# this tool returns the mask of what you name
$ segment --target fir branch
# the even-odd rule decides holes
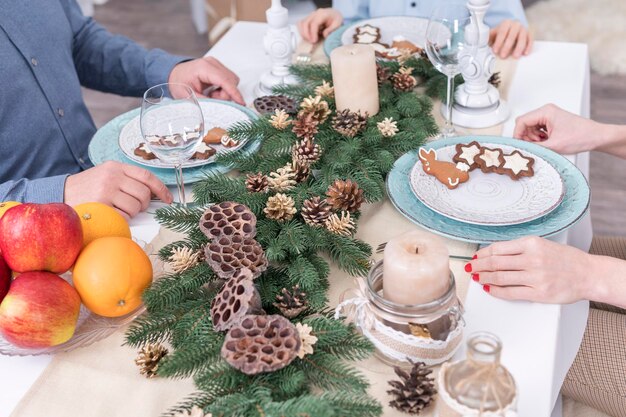
[[[351,391],[344,392],[340,391],[325,392],[320,396],[320,400],[329,403],[337,416],[348,417],[373,417],[381,415],[383,410],[381,404],[373,398],[368,396],[364,393],[360,393]]]
[[[201,217],[204,211],[202,207],[198,208],[175,206],[167,206],[156,209],[155,219],[163,226],[171,230],[182,233],[186,233],[197,228]]]
[[[143,294],[143,299],[148,311],[159,311],[164,309],[171,308],[182,301],[191,293],[197,290],[203,285],[216,278],[209,265],[201,263],[196,266],[179,273],[165,276],[154,282]]]
[[[314,88],[310,85],[302,84],[294,85],[284,84],[282,85],[278,85],[272,88],[273,94],[280,95],[284,95],[292,98],[301,100],[302,99],[309,96],[314,95]]]
[[[306,356],[296,363],[305,373],[310,383],[317,387],[336,390],[365,390],[369,385],[365,377],[360,373],[348,365],[342,360],[330,354],[320,350],[316,350],[313,354]]]
[[[328,82],[332,80],[332,74],[330,65],[324,64],[298,64],[290,66],[290,72],[304,83],[310,83],[321,84],[323,80]]]

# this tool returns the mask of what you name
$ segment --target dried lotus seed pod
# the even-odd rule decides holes
[[[239,234],[245,237],[253,238],[256,234],[256,225],[257,221],[256,217],[249,208],[242,204],[230,201],[226,201],[219,204],[213,205],[207,208],[200,220],[199,225],[202,232],[210,239],[215,239],[223,235],[231,236],[229,235]]]
[[[246,314],[262,314],[262,309],[260,296],[252,280],[252,274],[250,270],[246,269],[240,269],[232,278],[227,281],[211,303],[211,316],[214,329],[218,331],[228,330],[235,323],[242,319]]]
[[[258,315],[248,315],[230,329],[226,336],[221,351],[222,357],[232,366],[244,373],[250,375],[266,372],[272,372],[280,369],[290,364],[297,355],[300,348],[301,342],[297,329],[290,321],[279,315],[262,316]]]
[[[268,261],[262,248],[256,240],[238,235],[227,236],[225,235],[208,244],[205,249],[205,260],[218,276],[223,279],[229,279],[239,270],[243,268],[249,269],[252,273],[253,279],[257,278],[267,269]]]

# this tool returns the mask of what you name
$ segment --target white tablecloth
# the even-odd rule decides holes
[[[500,336],[504,344],[503,361],[513,374],[519,386],[519,411],[521,417],[548,417],[557,401],[561,383],[578,349],[586,323],[588,303],[582,302],[567,306],[547,305],[522,302],[512,303],[498,300],[484,293],[478,286],[471,285],[466,302],[468,333],[480,330],[492,331]],[[552,102],[570,111],[588,117],[590,104],[588,51],[586,45],[548,42],[537,42],[532,54],[519,62],[507,97],[514,116],[505,124],[503,134],[510,135],[513,130],[515,117],[546,103]],[[271,63],[263,51],[262,40],[267,25],[260,23],[238,22],[208,54],[219,59],[241,77],[240,87],[248,104],[252,101],[254,89],[261,73],[268,69]],[[0,417],[6,417],[49,363],[50,357],[0,357]],[[588,216],[573,228],[553,239],[588,250],[591,240],[591,224]],[[133,235],[149,242],[158,232],[158,227],[150,214],[144,213],[132,220]],[[587,153],[569,157],[588,176],[589,157]],[[553,415],[558,417],[560,408]]]

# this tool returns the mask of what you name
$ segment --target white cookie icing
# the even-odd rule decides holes
[[[197,146],[195,151],[200,153],[204,153],[211,150],[212,148],[202,141],[201,140]]]
[[[462,145],[461,149],[462,151],[458,158],[464,160],[470,165],[474,163],[474,160],[475,156],[479,154],[481,150],[479,146],[475,145],[470,145],[472,146],[463,147]]]
[[[461,171],[468,172],[470,168],[471,167],[467,164],[462,162],[458,162],[455,167]]]
[[[494,150],[484,149],[483,154],[478,157],[485,162],[485,167],[500,167],[501,164],[500,157],[502,155],[502,151],[498,149]]]
[[[376,42],[379,36],[368,33],[360,33],[356,35],[356,43],[363,44],[372,44]]]
[[[139,147],[139,150],[143,151],[149,154],[153,154],[153,153],[148,147],[146,142],[142,142]]]
[[[400,35],[397,35],[393,37],[393,41],[396,42],[402,42],[407,40],[404,36]]]
[[[220,141],[223,146],[229,147],[233,147],[238,145],[239,143],[240,142],[232,138],[228,135],[223,135]]]
[[[368,34],[378,36],[380,33],[380,29],[376,27],[366,24],[367,25],[360,26],[356,28],[356,31],[357,35],[366,34]]]
[[[527,171],[529,170],[528,166],[530,162],[530,160],[519,153],[515,152],[509,155],[504,155],[505,162],[503,167],[512,171],[516,175],[523,171]]]

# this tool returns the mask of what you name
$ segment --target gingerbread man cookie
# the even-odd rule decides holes
[[[504,160],[503,169],[503,173],[507,175],[514,180],[518,180],[522,177],[532,177],[534,174],[534,168],[533,168],[535,160],[533,158],[522,155],[520,151],[516,150],[511,153],[503,156]]]
[[[141,142],[138,147],[134,149],[134,155],[138,156],[145,160],[153,160],[157,158],[155,154],[148,148],[145,142]]]
[[[443,161],[438,161],[436,151],[432,149],[427,150],[423,148],[419,148],[419,157],[422,162],[422,165],[424,172],[435,177],[439,181],[449,189],[455,189],[462,183],[469,181],[469,175],[466,169],[467,165],[458,167],[458,166],[451,162]]]
[[[455,148],[456,152],[453,157],[453,161],[457,163],[462,163],[467,165],[469,172],[473,170],[478,166],[474,160],[477,155],[481,152],[482,148],[478,142],[473,141],[468,144],[457,144]]]
[[[484,147],[482,147],[481,152],[474,157],[474,161],[479,168],[480,168],[482,172],[487,173],[493,172],[502,173],[501,169],[504,164],[503,151],[498,148],[493,149]]]
[[[208,145],[215,144],[220,144],[222,139],[226,134],[227,136],[227,132],[225,129],[218,127],[214,127],[207,132],[202,141]]]

